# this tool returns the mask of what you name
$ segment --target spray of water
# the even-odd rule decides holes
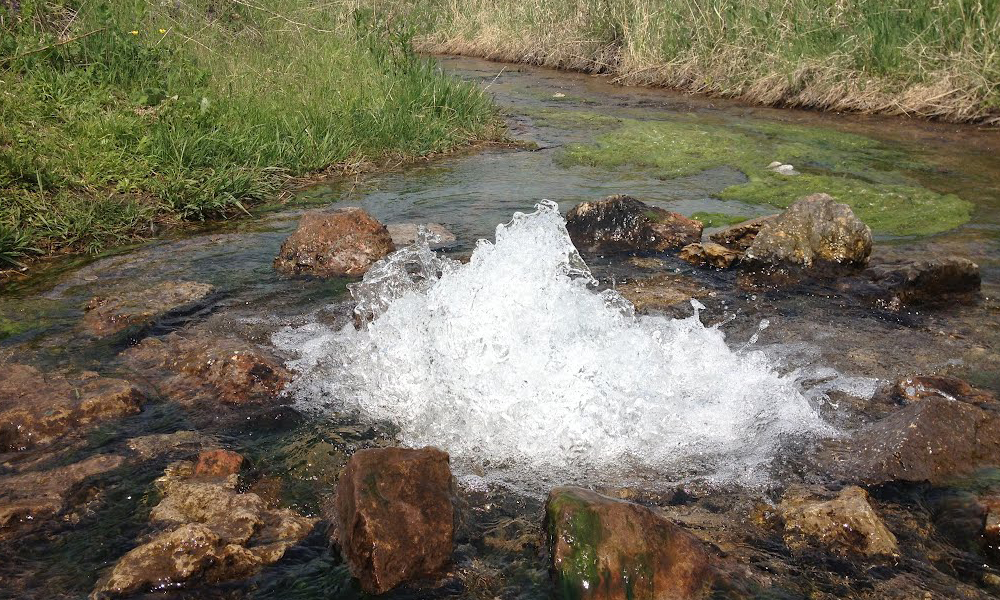
[[[760,482],[777,451],[788,439],[831,432],[793,378],[779,375],[764,354],[746,345],[733,352],[718,329],[702,325],[695,304],[692,317],[680,319],[635,315],[630,303],[614,291],[595,292],[596,282],[572,244],[555,203],[542,202],[532,214],[517,213],[509,223],[497,227],[494,243],[481,239],[467,265],[434,254],[423,239],[378,263],[351,291],[366,325],[334,330],[315,324],[276,333],[274,343],[300,356],[290,365],[302,374],[292,388],[300,406],[313,412],[346,411],[397,426],[402,442],[411,446],[434,445],[448,450],[457,465],[474,465],[501,480],[598,478],[603,481],[676,480],[691,476],[748,484]]]

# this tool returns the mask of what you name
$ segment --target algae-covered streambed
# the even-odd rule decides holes
[[[895,553],[873,558],[799,545],[775,514],[777,503],[800,486],[834,492],[854,480],[821,461],[855,432],[901,408],[886,391],[896,379],[918,373],[950,374],[988,391],[1000,388],[1000,167],[997,132],[921,123],[776,110],[609,85],[600,78],[442,57],[442,67],[489,90],[523,146],[455,155],[351,181],[336,180],[302,191],[292,202],[241,222],[164,239],[87,262],[57,263],[21,280],[7,280],[0,295],[0,385],[15,374],[44,388],[92,395],[95,376],[131,381],[144,396],[141,407],[115,405],[116,415],[72,414],[78,423],[51,439],[26,441],[0,426],[0,598],[86,598],[121,557],[163,531],[151,515],[164,498],[162,475],[172,464],[213,448],[227,448],[245,457],[233,492],[258,496],[263,506],[321,520],[314,530],[254,575],[220,583],[205,572],[182,584],[167,580],[132,598],[364,598],[328,538],[326,508],[343,465],[359,448],[440,444],[452,454],[458,521],[451,567],[438,580],[388,593],[389,598],[547,598],[563,592],[551,580],[543,497],[551,487],[573,483],[654,507],[705,541],[739,583],[717,588],[714,598],[989,598],[1000,594],[1000,556],[983,533],[988,499],[1000,496],[1000,478],[989,468],[946,481],[869,485],[864,493],[897,543]],[[586,269],[576,261],[551,203],[564,213],[578,202],[624,192],[655,206],[703,219],[708,234],[725,224],[776,212],[812,192],[827,192],[850,206],[874,231],[873,263],[951,255],[973,259],[982,273],[982,293],[972,303],[897,310],[873,304],[834,282],[786,284],[690,265],[671,253],[585,255]],[[280,277],[271,262],[305,210],[358,204],[385,224],[439,223],[456,237],[434,256],[415,250],[396,259],[401,269],[423,274],[416,286],[369,285],[366,292],[386,304],[376,327],[354,331],[349,287],[357,278]],[[154,291],[178,281],[211,284],[190,303],[99,338],[85,327],[100,298],[159,298]],[[245,350],[276,358],[247,377],[227,376]],[[598,543],[599,517],[578,513],[576,537]],[[582,546],[566,556],[574,572],[592,577],[591,550]],[[643,309],[638,317],[599,290],[619,289]],[[288,396],[260,401],[288,368]],[[773,161],[794,165],[795,176],[767,170]],[[55,406],[44,416],[54,432],[63,423]]]

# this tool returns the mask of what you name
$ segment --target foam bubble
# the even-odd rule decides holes
[[[468,265],[435,255],[424,242],[404,248],[379,263],[352,290],[361,314],[374,319],[359,331],[350,325],[339,332],[317,325],[277,332],[274,343],[301,356],[289,365],[302,373],[291,389],[300,407],[313,411],[351,411],[367,419],[390,422],[398,427],[401,441],[410,446],[435,445],[450,452],[456,465],[478,465],[496,479],[512,481],[544,476],[557,480],[596,478],[608,482],[643,479],[676,480],[690,475],[742,483],[758,482],[780,446],[791,438],[832,433],[792,377],[780,375],[766,355],[745,345],[734,352],[719,329],[702,325],[695,305],[692,317],[681,319],[635,315],[631,305],[615,291],[595,292],[595,280],[571,243],[555,203],[544,202],[532,214],[517,213],[509,224],[497,226],[495,242],[480,240]]]

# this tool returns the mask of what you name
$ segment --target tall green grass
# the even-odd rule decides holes
[[[282,190],[291,179],[331,169],[351,169],[375,161],[425,155],[499,135],[492,106],[478,88],[450,79],[412,51],[409,29],[317,0],[59,0],[22,0],[19,9],[0,1],[0,264],[16,265],[31,254],[67,250],[94,251],[141,236],[165,222],[224,218],[239,213]]]
[[[929,117],[965,122],[1000,123],[1000,0],[399,0],[350,0],[360,8],[421,26],[420,47],[429,50],[611,74],[622,83],[655,85],[740,98],[766,104]]]

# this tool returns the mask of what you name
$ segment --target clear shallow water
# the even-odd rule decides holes
[[[681,118],[709,123],[788,123],[821,131],[827,128],[874,137],[933,166],[909,175],[937,192],[955,193],[976,204],[970,223],[930,238],[877,239],[875,260],[954,253],[977,261],[983,269],[984,299],[978,306],[884,314],[826,287],[779,289],[744,285],[736,273],[699,270],[668,255],[647,267],[601,256],[587,259],[599,291],[666,272],[704,288],[702,322],[719,326],[716,335],[689,320],[656,325],[688,330],[692,341],[684,348],[705,347],[729,361],[765,319],[771,324],[758,339],[763,383],[804,395],[826,423],[844,432],[874,417],[864,401],[874,380],[888,380],[914,372],[947,372],[1000,389],[1000,309],[995,299],[1000,279],[1000,134],[950,126],[758,108],[658,91],[616,88],[599,78],[458,59],[442,59],[443,66],[460,76],[486,85],[509,116],[513,135],[538,144],[537,151],[498,149],[455,155],[355,182],[331,182],[303,192],[288,207],[236,223],[159,239],[113,256],[60,262],[0,291],[0,357],[55,368],[89,369],[129,378],[116,356],[133,338],[94,342],[76,328],[90,297],[181,278],[212,283],[219,291],[201,311],[159,323],[142,335],[160,335],[179,329],[238,336],[266,346],[279,330],[337,332],[350,321],[353,304],[345,280],[284,279],[272,272],[271,261],[303,210],[331,205],[362,205],[386,223],[439,222],[451,229],[459,240],[448,256],[467,260],[479,238],[492,238],[497,225],[548,197],[564,211],[578,201],[625,192],[667,209],[759,215],[774,212],[772,208],[718,200],[712,195],[744,178],[729,168],[666,181],[632,168],[561,167],[555,159],[563,144],[592,140],[600,128],[556,126],[538,117],[540,110],[597,112],[638,119]],[[0,474],[65,464],[96,453],[121,451],[138,435],[196,429],[247,455],[253,465],[245,476],[247,487],[273,476],[282,482],[281,503],[315,515],[341,465],[356,447],[399,443],[436,416],[419,412],[413,426],[342,415],[304,416],[288,408],[222,412],[212,405],[185,409],[155,400],[139,415],[80,432],[47,449],[0,456]],[[150,529],[145,514],[157,500],[150,484],[180,452],[145,462],[133,462],[94,482],[99,493],[81,521],[49,524],[16,541],[0,544],[1,598],[84,598],[99,574]],[[462,497],[468,518],[455,556],[466,574],[431,595],[439,597],[543,597],[549,593],[546,566],[537,546],[540,505],[536,496],[489,486],[492,464],[470,464]],[[899,572],[913,575],[947,597],[950,584],[973,581],[990,569],[979,556],[949,554],[951,546],[940,547],[941,569],[904,562],[877,574],[845,564],[802,564],[773,551],[782,541],[750,535],[736,544],[764,564],[773,559],[788,597],[803,598],[814,592],[845,598]],[[160,597],[352,598],[360,595],[319,535],[252,581],[225,586],[164,593]],[[665,490],[647,497],[677,503],[709,537],[746,521],[749,507],[768,497],[738,486],[715,489],[687,486],[677,501]],[[941,491],[918,488],[879,492],[886,508],[927,521]],[[628,475],[650,489],[692,469],[692,465],[628,464]],[[824,480],[787,451],[765,470],[778,483]],[[628,329],[619,323],[586,349],[614,353],[615,331],[631,331],[649,341],[653,327]],[[552,297],[588,307],[599,323],[614,319],[585,297],[564,290]],[[553,472],[539,474],[540,488],[589,474]],[[413,312],[400,312],[399,318],[424,314],[420,327],[435,328],[423,295]],[[416,329],[382,335],[409,336],[408,360],[422,357]],[[486,541],[495,537],[536,539],[518,551]],[[540,368],[531,379],[543,389],[559,391]],[[594,440],[581,431],[575,438],[583,452],[596,452]],[[517,369],[472,379],[493,385]],[[705,473],[726,462],[715,457],[693,468]],[[769,430],[747,447],[771,449]],[[369,365],[385,368],[401,364],[373,355]],[[666,316],[687,319],[693,311],[684,305]],[[580,329],[572,322],[549,330],[560,335]],[[725,522],[716,529],[698,524],[713,515]],[[497,581],[476,592],[468,581]],[[617,382],[650,392],[645,381]],[[425,411],[432,405],[429,397],[412,400]],[[423,370],[423,383],[441,372]],[[517,318],[496,307],[496,318]],[[600,436],[621,436],[613,427]],[[481,322],[465,312],[471,327]],[[517,435],[502,440],[516,447]],[[517,280],[496,277],[497,285]]]

